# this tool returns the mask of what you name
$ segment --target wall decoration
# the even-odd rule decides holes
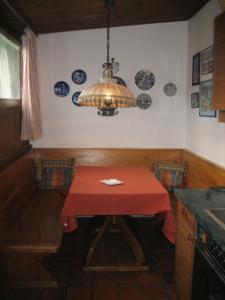
[[[197,85],[200,83],[200,53],[198,53],[194,55],[192,61],[192,86]]]
[[[212,80],[208,80],[200,83],[200,92],[199,111],[199,116],[206,117],[216,117],[216,111],[214,110],[212,110]]]
[[[191,108],[198,108],[199,106],[199,93],[197,92],[193,93],[191,95]]]
[[[202,53],[202,75],[209,74],[207,73],[212,73],[213,71],[213,46],[209,47],[208,48],[203,50]]]
[[[87,77],[85,71],[81,70],[82,69],[79,69],[75,70],[72,74],[72,76],[71,76],[74,83],[79,84],[79,85],[84,83],[86,81]]]
[[[147,94],[144,93],[140,94],[137,96],[136,103],[138,107],[142,109],[145,109],[149,108],[152,102],[152,100],[150,96]]]
[[[166,95],[170,97],[171,97],[175,95],[177,91],[177,88],[175,84],[170,82],[165,85],[163,90],[165,94]]]
[[[72,100],[73,104],[80,107],[81,106],[78,102],[79,95],[82,93],[79,91],[75,92],[72,96]]]
[[[146,90],[152,88],[155,82],[155,77],[153,73],[149,71],[144,70],[140,70],[142,71],[137,72],[135,76],[135,83],[139,89]]]
[[[63,81],[61,81],[57,82],[54,86],[54,91],[55,95],[59,96],[60,97],[66,97],[68,94],[70,89],[68,84],[67,83]]]
[[[117,83],[118,84],[119,84],[126,87],[127,86],[124,80],[121,78],[117,76],[113,76],[113,79],[115,79]]]

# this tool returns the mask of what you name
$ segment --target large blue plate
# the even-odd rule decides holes
[[[79,69],[75,70],[72,74],[72,76],[71,76],[74,83],[79,84],[83,84],[86,80],[87,77],[85,71],[81,70],[82,69]]]
[[[137,72],[135,76],[135,83],[138,87],[139,88],[143,90],[147,90],[153,87],[154,83],[155,83],[155,79],[154,74],[149,71],[144,70],[140,70],[142,71]]]
[[[68,94],[70,89],[68,84],[67,83],[63,81],[61,81],[57,82],[54,86],[54,92],[57,96],[62,97],[66,97]]]

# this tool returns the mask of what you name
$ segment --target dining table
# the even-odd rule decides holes
[[[124,220],[123,216],[129,215],[150,216],[163,212],[165,216],[162,228],[162,232],[169,241],[174,244],[176,227],[175,220],[171,206],[168,192],[161,184],[152,173],[148,167],[141,166],[76,166],[75,175],[68,194],[65,201],[61,216],[61,221],[65,232],[69,232],[77,229],[78,225],[76,217],[83,216],[106,216],[105,221],[89,248],[85,264],[82,270],[89,271],[147,271],[148,267],[142,247]],[[121,232],[131,249],[135,260],[126,264],[118,265],[100,266],[92,265],[92,259],[97,245],[109,229],[112,224],[117,224]]]

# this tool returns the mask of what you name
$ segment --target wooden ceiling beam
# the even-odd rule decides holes
[[[21,13],[13,7],[11,3],[8,3],[10,2],[6,0],[2,0],[2,2],[10,11],[19,21],[25,25],[25,27],[29,27],[37,36],[38,34],[37,32],[31,23],[27,21],[25,17],[21,15]]]
[[[225,0],[218,0],[219,3],[223,11],[225,11]]]

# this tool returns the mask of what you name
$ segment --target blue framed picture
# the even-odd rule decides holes
[[[216,117],[216,110],[213,110],[212,107],[212,87],[213,81],[211,80],[206,80],[208,81],[201,82],[200,85],[200,92],[199,111],[199,116],[204,117]]]

